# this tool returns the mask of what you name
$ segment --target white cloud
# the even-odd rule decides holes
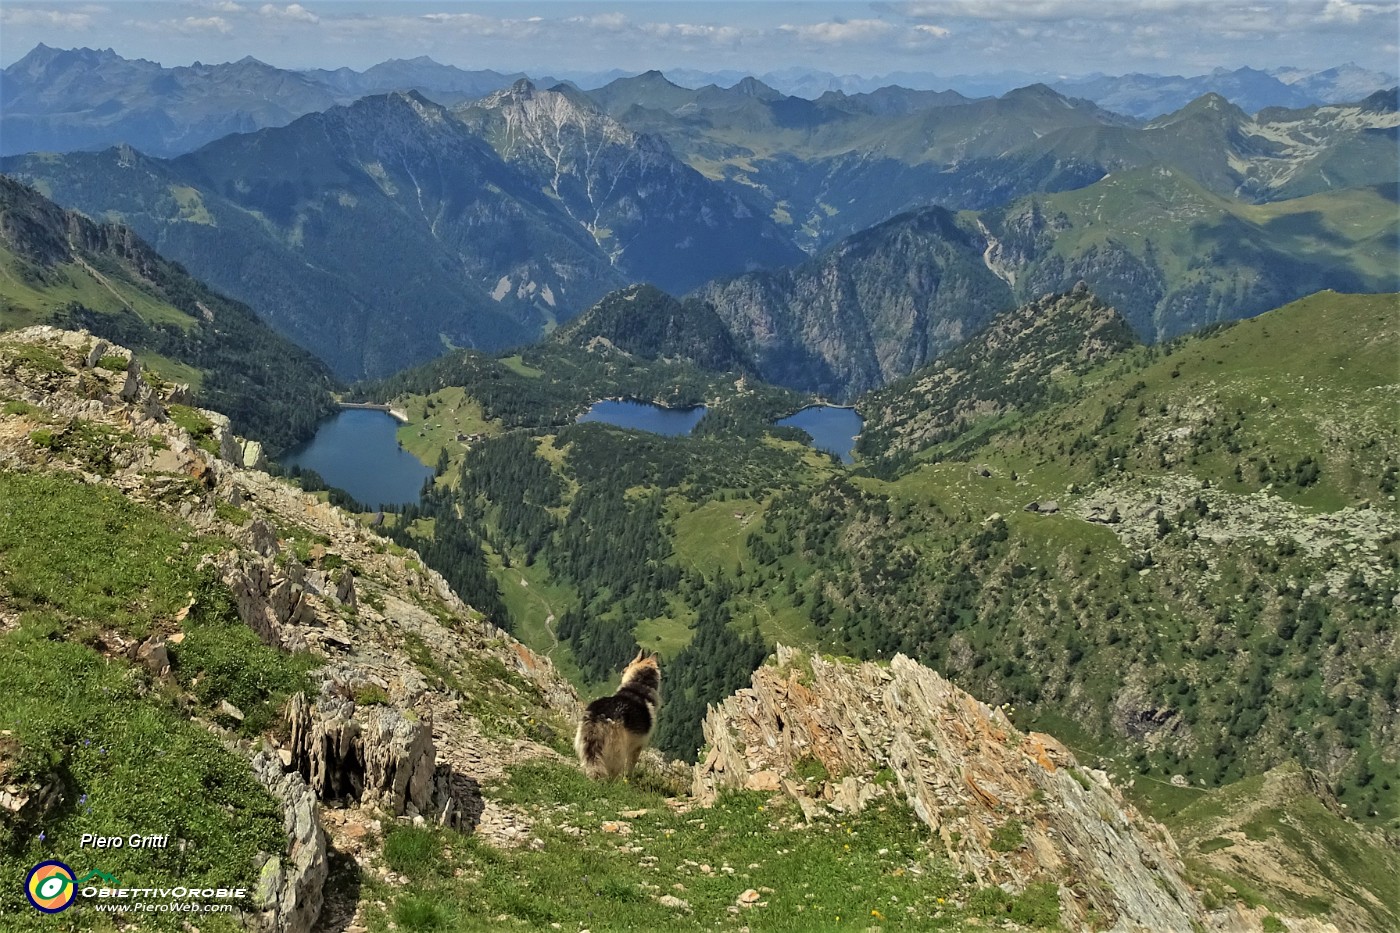
[[[55,10],[44,10],[29,8],[0,7],[0,24],[15,27],[52,27],[82,30],[90,29],[94,23],[90,12],[62,12]]]
[[[268,2],[259,8],[259,13],[267,17],[279,18],[283,20],[313,24],[320,23],[320,18],[298,3],[293,3],[281,8]]]
[[[778,27],[779,31],[794,36],[803,41],[831,44],[855,42],[865,42],[889,37],[900,28],[885,20],[873,19],[855,19],[853,20],[837,20],[806,24],[785,24]]]
[[[1400,5],[1379,3],[1355,2],[1348,0],[1329,0],[1322,12],[1323,19],[1348,23],[1358,23],[1363,17],[1386,13],[1394,14],[1400,9]]]
[[[200,17],[191,16],[179,20],[165,21],[173,28],[185,34],[192,34],[213,32],[228,35],[232,30],[227,20],[220,16]]]

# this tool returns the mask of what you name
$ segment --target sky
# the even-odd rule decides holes
[[[41,42],[54,47],[111,47],[127,58],[147,58],[168,66],[237,60],[248,54],[279,67],[365,67],[383,60],[423,55],[464,68],[545,73],[682,68],[759,74],[792,66],[868,77],[904,70],[951,75],[1012,71],[1063,76],[1093,73],[1201,74],[1216,68],[1295,66],[1317,70],[1348,62],[1393,74],[1400,70],[1400,3],[1389,0],[910,0],[906,2],[564,2],[258,2],[251,0],[52,2],[0,1],[0,64],[10,64]]]

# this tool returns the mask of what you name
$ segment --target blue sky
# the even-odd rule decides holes
[[[429,57],[463,67],[546,73],[662,68],[731,69],[755,73],[793,66],[871,76],[902,70],[952,75],[1020,71],[1062,74],[1145,72],[1195,75],[1215,68],[1296,66],[1319,69],[1346,62],[1396,73],[1400,4],[1389,0],[915,0],[907,2],[507,2],[258,2],[254,0],[188,0],[184,2],[32,2],[0,0],[0,63],[9,64],[40,42],[57,47],[111,47],[121,54],[173,65],[234,60],[248,54],[282,67],[364,67],[388,58]]]

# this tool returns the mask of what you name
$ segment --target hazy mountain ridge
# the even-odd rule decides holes
[[[327,109],[339,101],[328,88],[302,75],[270,66],[249,57],[234,63],[165,68],[151,61],[125,59],[110,50],[52,49],[41,45],[5,69],[0,87],[2,156],[39,150],[60,151],[99,149],[126,142],[154,155],[177,155],[228,134],[284,125],[303,114]]]
[[[786,96],[753,80],[728,88],[682,89],[655,71],[589,91],[605,110],[636,130],[660,135],[695,168],[760,200],[803,248],[814,249],[914,207],[931,204],[963,209],[994,208],[1026,194],[1080,189],[1111,173],[1161,164],[1186,172],[1216,193],[1252,201],[1285,199],[1322,190],[1393,181],[1400,169],[1393,136],[1398,121],[1384,92],[1357,103],[1292,110],[1268,109],[1252,118],[1217,94],[1207,94],[1146,125],[1035,84],[989,99],[887,93],[884,106],[827,94],[814,102]]]

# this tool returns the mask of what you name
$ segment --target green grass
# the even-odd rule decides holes
[[[217,455],[219,451],[214,436],[214,427],[211,421],[197,409],[182,405],[170,405],[167,409],[170,420],[189,433],[196,445],[207,452]]]
[[[1166,824],[1180,844],[1187,861],[1203,880],[1226,885],[1280,913],[1326,917],[1333,908],[1328,898],[1305,894],[1293,886],[1284,883],[1255,856],[1241,862],[1229,856],[1240,848],[1223,834],[1240,831],[1248,844],[1263,845],[1267,852],[1287,854],[1299,864],[1310,866],[1343,898],[1380,930],[1393,928],[1400,915],[1400,860],[1389,837],[1339,816],[1306,786],[1297,765],[1287,765],[1263,775],[1257,775],[1195,797],[1194,801],[1167,819]],[[1316,878],[1303,878],[1303,884],[1316,885]]]
[[[57,265],[44,271],[44,280],[37,279],[33,274],[30,265],[17,257],[8,248],[0,247],[0,328],[8,329],[46,321],[56,312],[75,302],[98,313],[120,313],[129,309],[145,322],[152,324],[174,324],[183,328],[192,327],[195,322],[190,316],[145,292],[134,284],[135,274],[117,275],[102,274],[101,281],[88,269],[76,262]]]
[[[743,907],[737,921],[756,931],[811,931],[885,929],[963,929],[968,914],[950,906],[961,891],[946,862],[932,854],[925,828],[903,805],[875,806],[856,819],[805,825],[792,802],[754,793],[726,795],[714,806],[676,814],[663,796],[636,783],[593,784],[571,765],[534,763],[515,767],[506,781],[488,791],[492,797],[528,813],[537,845],[504,850],[447,832],[395,830],[388,838],[394,852],[391,864],[414,880],[410,893],[387,892],[391,903],[368,914],[371,930],[387,930],[390,919],[402,929],[488,930],[586,927],[594,931],[699,930],[732,923],[728,909],[746,889],[758,891],[763,906]],[[1052,887],[989,905],[985,916],[1041,919],[1057,903]],[[685,900],[689,908],[666,907],[658,902],[665,894]]]
[[[393,405],[407,412],[410,421],[397,429],[397,438],[402,446],[426,465],[435,465],[442,451],[447,451],[450,465],[459,466],[468,448],[455,438],[460,434],[468,435],[479,434],[494,435],[500,432],[502,426],[485,418],[479,402],[469,398],[461,387],[449,387],[427,396],[411,396],[394,400]]]
[[[40,824],[0,824],[0,877],[17,882],[0,885],[0,910],[6,930],[54,930],[53,921],[27,907],[18,883],[30,866],[43,859],[60,858],[80,873],[100,868],[130,886],[254,886],[253,859],[258,852],[282,852],[282,809],[255,780],[245,760],[225,748],[214,734],[190,722],[178,707],[148,690],[143,676],[126,664],[112,662],[85,645],[54,638],[62,631],[52,613],[33,613],[15,630],[0,637],[0,721],[19,743],[18,769],[5,780],[58,774],[64,782],[64,802]],[[82,835],[171,834],[168,849],[80,850],[78,842]],[[143,929],[179,929],[178,915],[143,915]],[[233,919],[209,916],[207,930],[235,930]],[[80,920],[93,916],[79,904],[67,918]]]
[[[688,645],[694,637],[694,631],[685,621],[669,616],[638,621],[634,631],[638,645],[658,653],[664,660],[673,657]]]
[[[498,556],[493,553],[488,556],[488,565],[496,580],[513,626],[513,634],[536,652],[549,657],[561,675],[583,690],[590,686],[573,657],[569,644],[556,638],[553,627],[566,610],[578,602],[572,587],[552,580],[545,564],[540,561],[528,567],[518,563],[506,569]]]
[[[744,552],[744,541],[747,534],[761,524],[763,505],[751,499],[713,500],[696,506],[674,497],[671,504],[676,511],[674,522],[674,546],[681,564],[713,577],[717,571],[731,572],[736,569]]]
[[[544,375],[544,370],[533,367],[525,363],[520,353],[512,356],[501,358],[500,363],[514,372],[527,378],[537,378]]]
[[[64,781],[64,802],[40,824],[0,826],[0,875],[15,879],[40,858],[60,857],[82,872],[97,867],[129,883],[202,883],[253,887],[253,855],[282,850],[281,808],[258,786],[246,762],[206,729],[192,722],[180,692],[189,691],[203,714],[212,718],[226,699],[246,714],[238,729],[250,736],[272,724],[289,692],[308,689],[307,671],[321,662],[307,655],[291,655],[266,646],[237,618],[231,594],[199,560],[228,546],[226,541],[199,539],[189,528],[114,490],[79,482],[70,475],[0,472],[0,518],[0,600],[18,612],[18,627],[0,637],[0,727],[10,731],[19,749],[7,765],[6,783],[56,774]],[[181,628],[182,642],[169,647],[173,679],[159,680],[115,650],[115,635],[134,643]],[[78,850],[78,835],[85,834],[171,833],[171,846],[163,850]],[[14,885],[0,886],[0,912],[17,911],[16,929],[38,928]],[[178,929],[177,921],[144,916],[154,929]],[[233,928],[220,918],[208,918],[213,930]]]
[[[189,532],[148,507],[141,506],[115,490],[82,484],[67,476],[0,472],[0,500],[15,506],[0,509],[0,589],[15,608],[54,611],[69,620],[80,620],[116,629],[129,636],[143,637],[183,607],[200,580],[190,559],[181,559],[180,545],[188,539]]]

